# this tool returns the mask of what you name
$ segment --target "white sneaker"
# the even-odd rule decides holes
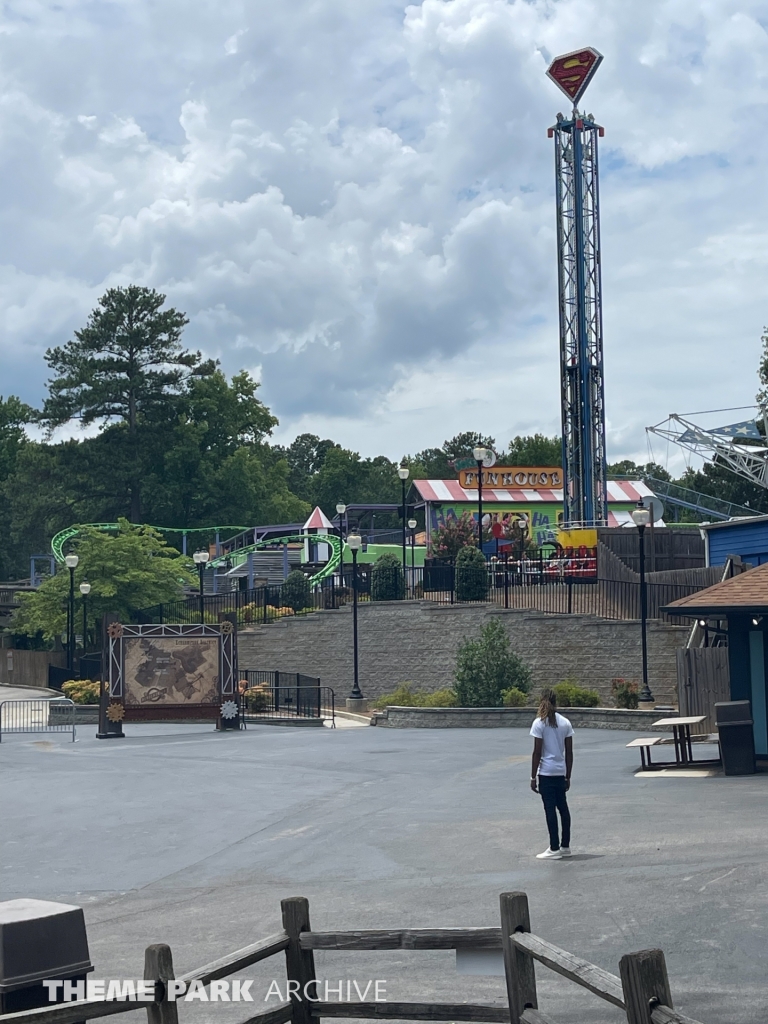
[[[536,855],[537,859],[561,859],[563,855],[561,849],[553,850],[549,848],[542,853]]]
[[[560,850],[562,857],[568,857],[572,856],[570,847],[561,847],[561,850]]]

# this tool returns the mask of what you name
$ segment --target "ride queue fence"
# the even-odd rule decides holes
[[[282,930],[177,976],[170,946],[161,942],[145,948],[144,975],[155,998],[144,1002],[131,997],[85,999],[0,1015],[0,1024],[69,1024],[143,1010],[151,1024],[177,1024],[188,1016],[188,1003],[169,982],[199,983],[205,989],[215,981],[237,975],[260,962],[284,953],[287,1001],[278,1001],[239,1020],[241,1024],[313,1024],[325,1018],[452,1022],[487,1022],[491,1024],[551,1024],[551,1018],[539,1008],[537,967],[550,970],[618,1009],[630,1024],[700,1024],[675,1010],[663,951],[657,948],[624,954],[619,961],[616,975],[532,933],[528,900],[525,892],[515,891],[500,894],[500,927],[399,928],[323,931],[311,930],[308,899],[300,896],[281,900]],[[506,985],[503,1001],[458,1002],[368,1000],[368,987],[360,1000],[329,1000],[329,989],[316,976],[314,950],[327,952],[380,951],[377,961],[386,962],[387,951],[400,961],[411,951],[456,950],[457,965],[461,956],[482,952],[497,956],[503,964]],[[211,990],[207,1019],[235,1020],[229,1000],[219,1012]]]
[[[546,613],[590,615],[609,619],[630,620],[641,618],[641,586],[640,582],[602,578],[584,571],[574,573],[548,561],[524,563],[458,566],[447,565],[407,568],[405,575],[399,566],[376,569],[368,564],[358,567],[357,592],[359,602],[400,600],[409,601],[429,601],[441,604],[487,603],[508,609],[528,610]],[[203,596],[204,621],[214,625],[226,614],[236,614],[239,628],[268,623],[291,616],[340,608],[353,602],[354,582],[351,566],[344,565],[344,570],[326,579],[297,598],[295,587],[288,583]],[[646,583],[647,617],[675,624],[688,624],[688,619],[661,612],[662,608],[703,588],[695,583],[654,583]],[[139,622],[195,623],[200,621],[200,599],[197,595],[140,611],[135,618]]]
[[[299,673],[239,669],[240,707],[241,721],[244,723],[276,718],[288,720],[330,718],[335,725],[335,696],[333,688],[320,685],[320,679]]]
[[[76,711],[74,702],[67,698],[8,700],[0,702],[0,742],[4,735],[17,733],[60,733],[71,732],[73,743],[76,738]]]

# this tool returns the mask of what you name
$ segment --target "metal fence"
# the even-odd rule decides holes
[[[241,721],[244,723],[276,718],[285,720],[330,718],[335,726],[335,694],[331,687],[320,685],[320,679],[299,673],[255,670],[240,670],[240,685]]]
[[[597,577],[588,567],[577,572],[566,572],[561,559],[518,563],[458,566],[445,564],[403,569],[399,565],[372,571],[372,565],[359,566],[356,589],[359,602],[424,600],[442,604],[484,603],[510,609],[525,609],[547,613],[592,615],[612,619],[638,619],[641,611],[641,583]],[[224,614],[235,614],[240,628],[272,622],[325,609],[338,609],[353,602],[354,584],[351,567],[345,566],[343,571],[298,594],[295,585],[267,586],[225,594],[209,595],[204,598],[204,621],[216,624]],[[688,583],[647,583],[648,617],[678,624],[687,623],[687,618],[670,616],[660,610],[674,601],[699,591],[704,584]],[[139,613],[138,621],[173,622],[200,622],[200,602],[198,597],[157,606]]]
[[[76,709],[73,701],[67,698],[30,700],[9,700],[0,702],[0,742],[4,734],[21,733],[62,733],[71,731],[73,743],[76,737]]]

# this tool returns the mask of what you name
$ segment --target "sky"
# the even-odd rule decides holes
[[[467,429],[492,434],[501,448],[514,434],[560,432],[553,145],[546,130],[569,103],[544,73],[553,56],[591,44],[605,56],[581,106],[606,127],[600,143],[606,397],[609,459],[648,458],[645,428],[671,413],[746,405],[754,400],[763,326],[767,323],[768,193],[763,185],[768,147],[768,0],[430,0],[408,5],[392,0],[195,0],[59,0],[8,0],[0,24],[0,389],[38,405],[46,392],[45,348],[66,343],[107,288],[134,283],[157,288],[190,317],[184,343],[218,359],[228,375],[245,367],[262,381],[261,396],[281,420],[274,437],[284,443],[306,430],[368,455],[412,453]],[[655,442],[653,455],[679,470],[683,459]]]

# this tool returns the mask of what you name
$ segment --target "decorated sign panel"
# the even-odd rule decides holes
[[[124,721],[178,718],[217,718],[228,701],[236,700],[236,636],[232,622],[225,621],[217,625],[176,624],[128,625],[113,622],[109,627],[109,696],[112,703],[118,702],[122,706]]]
[[[581,97],[603,58],[600,52],[590,46],[581,50],[574,51],[560,56],[555,59],[547,70],[547,75],[575,104]]]
[[[510,467],[496,466],[482,471],[482,486],[491,488],[554,489],[563,488],[563,473],[561,467]],[[476,467],[473,469],[461,470],[459,476],[459,485],[470,489],[478,487],[478,472]]]

